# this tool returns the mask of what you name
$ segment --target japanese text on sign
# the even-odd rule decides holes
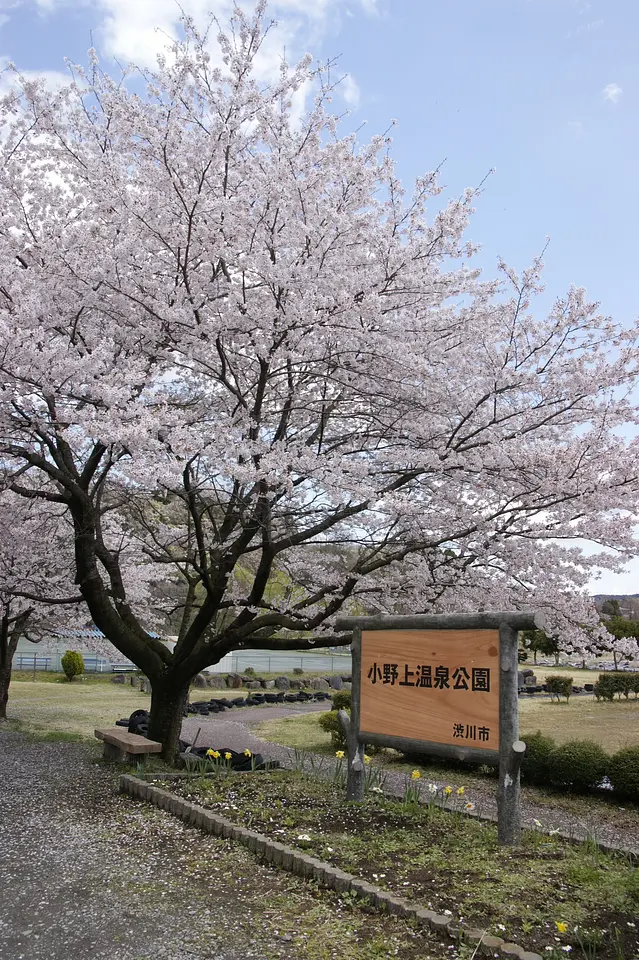
[[[409,670],[409,665],[404,663],[400,680],[399,663],[386,663],[379,665],[375,661],[368,671],[367,678],[373,685],[379,682],[383,684],[438,689],[469,690],[473,692],[490,692],[491,687],[490,668],[480,667],[472,667],[470,671],[464,666],[457,666],[452,672],[448,666],[416,665],[415,670]]]

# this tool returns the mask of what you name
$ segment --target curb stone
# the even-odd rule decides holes
[[[190,801],[183,800],[175,795],[131,774],[122,774],[119,781],[120,792],[133,798],[146,801],[177,816],[186,823],[222,838],[237,840],[258,857],[300,877],[315,880],[325,887],[341,892],[353,891],[358,897],[393,915],[412,919],[436,932],[478,946],[478,952],[485,956],[502,958],[506,960],[544,960],[539,954],[525,951],[521,946],[487,935],[477,929],[460,927],[457,921],[414,904],[328,864],[226,819]]]

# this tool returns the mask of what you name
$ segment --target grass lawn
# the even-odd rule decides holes
[[[594,697],[584,696],[560,703],[534,698],[520,700],[520,733],[524,741],[526,735],[540,730],[560,743],[575,739],[592,739],[597,741],[609,752],[613,753],[623,747],[639,744],[639,699],[631,699],[627,701],[597,702]],[[296,748],[325,753],[332,753],[330,736],[319,727],[319,714],[310,714],[263,722],[258,729],[258,735],[265,739]]]
[[[9,690],[8,719],[18,721],[20,730],[29,733],[39,734],[55,732],[93,739],[93,732],[96,727],[113,725],[116,719],[127,716],[136,709],[149,709],[151,696],[140,693],[129,685],[118,685],[110,683],[88,683],[77,681],[57,683],[43,681],[12,683]]]
[[[465,924],[487,930],[552,958],[566,956],[560,947],[571,946],[574,956],[582,956],[574,926],[579,925],[582,938],[598,945],[597,960],[629,960],[638,956],[639,870],[623,857],[606,855],[591,844],[576,845],[528,831],[520,849],[498,847],[495,826],[433,807],[404,804],[371,793],[362,804],[344,804],[343,790],[332,783],[289,771],[277,771],[267,774],[210,777],[167,784],[169,788],[285,844],[307,850],[310,854],[440,913],[447,910]],[[555,922],[567,922],[567,932],[559,934]]]

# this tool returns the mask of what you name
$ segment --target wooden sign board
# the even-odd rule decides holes
[[[478,749],[484,757],[499,750],[499,631],[495,629],[393,630],[362,630],[361,643],[359,734],[362,741],[398,740],[450,746],[469,754]]]

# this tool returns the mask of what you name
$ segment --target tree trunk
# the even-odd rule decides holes
[[[176,761],[178,753],[178,742],[189,691],[189,683],[184,686],[179,686],[166,680],[160,681],[151,679],[151,705],[148,735],[149,739],[161,742],[163,746],[162,757],[165,761],[172,764]]]
[[[28,618],[28,614],[19,619],[11,631],[9,625],[8,608],[6,609],[0,629],[0,720],[7,720],[7,706],[13,659],[24,624]]]
[[[11,661],[6,664],[3,659],[0,663],[0,720],[5,720],[7,717],[7,707],[9,687],[11,676]]]

